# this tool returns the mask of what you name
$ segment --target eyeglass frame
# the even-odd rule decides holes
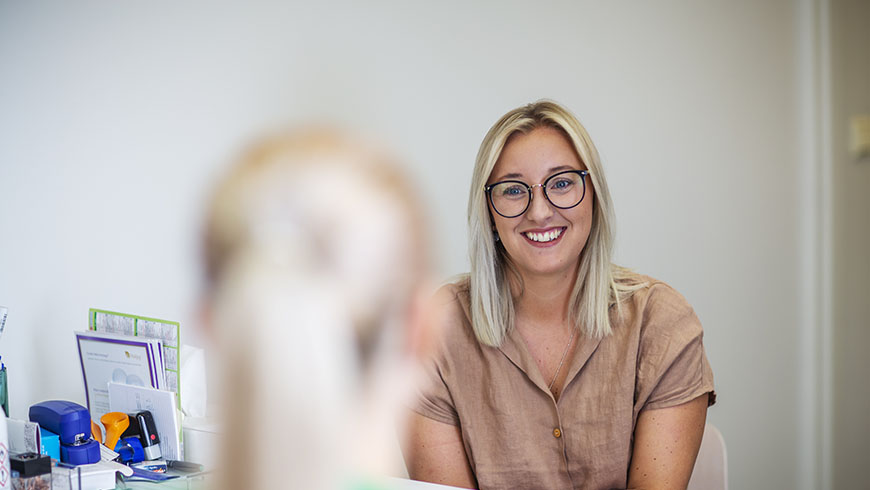
[[[509,219],[521,216],[528,210],[534,197],[534,188],[538,187],[542,187],[542,192],[548,203],[559,209],[570,209],[575,207],[581,203],[585,198],[586,190],[586,178],[589,174],[589,170],[565,170],[556,173],[546,178],[543,183],[530,185],[522,181],[510,179],[483,186],[488,200],[493,210],[501,216]],[[580,175],[583,186],[583,193],[579,201],[571,206],[563,207],[556,204],[551,200],[547,192],[546,184],[552,179],[559,176],[567,173],[572,173]],[[516,183],[525,187],[527,191],[528,197],[525,208],[519,213],[512,216],[508,216],[500,212],[494,204],[492,199],[491,190],[496,186],[505,183]]]

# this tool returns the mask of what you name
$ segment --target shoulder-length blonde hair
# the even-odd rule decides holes
[[[492,346],[499,346],[514,325],[514,308],[508,273],[513,274],[519,279],[503,246],[495,242],[492,230],[492,219],[486,197],[484,187],[510,136],[518,132],[527,133],[538,127],[552,127],[561,131],[569,140],[588,171],[593,189],[593,212],[591,230],[581,256],[578,275],[571,294],[570,311],[578,327],[591,337],[601,338],[611,333],[609,309],[614,303],[619,310],[621,301],[643,286],[643,281],[634,273],[611,263],[613,213],[611,199],[597,151],[584,127],[567,109],[552,101],[543,100],[514,109],[505,115],[487,132],[477,155],[468,204],[469,250],[471,269],[469,280],[470,306],[473,328],[480,343]]]

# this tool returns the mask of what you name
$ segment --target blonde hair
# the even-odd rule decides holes
[[[568,139],[588,171],[594,193],[592,224],[588,239],[581,255],[578,274],[571,295],[569,308],[578,328],[591,337],[600,338],[610,334],[612,330],[609,314],[610,305],[615,305],[620,312],[620,302],[645,285],[639,276],[628,270],[611,263],[612,247],[613,211],[610,195],[597,151],[584,127],[567,109],[552,101],[542,100],[512,110],[499,119],[487,133],[477,155],[471,186],[468,206],[469,250],[471,269],[469,276],[469,288],[472,323],[477,339],[485,345],[499,346],[513,326],[515,317],[509,274],[513,274],[519,279],[503,246],[493,239],[492,220],[484,188],[510,136],[518,132],[525,133],[540,127],[550,127],[560,130]]]
[[[220,488],[334,488],[369,461],[359,461],[360,445],[367,444],[365,454],[378,464],[385,464],[390,442],[351,431],[378,429],[398,406],[389,397],[402,395],[393,373],[402,371],[407,316],[425,265],[421,212],[412,189],[389,157],[366,144],[333,131],[307,130],[265,140],[246,153],[218,185],[208,208],[204,246],[209,312],[222,355],[226,395],[223,457],[227,470],[220,480]]]

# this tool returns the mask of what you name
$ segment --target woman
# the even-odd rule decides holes
[[[471,274],[439,292],[441,349],[427,369],[427,383],[416,406],[406,458],[411,478],[466,487],[495,488],[686,488],[704,429],[707,407],[714,402],[712,374],[703,349],[701,324],[683,297],[663,283],[611,264],[612,204],[597,152],[584,128],[567,110],[552,102],[542,101],[507,112],[488,132],[478,153],[469,200],[469,219]]]
[[[208,319],[220,355],[225,429],[220,489],[304,488],[308,489],[377,488],[380,475],[398,475],[403,471],[395,430],[395,417],[401,414],[411,381],[405,374],[421,342],[420,286],[425,260],[420,213],[413,192],[388,155],[337,132],[308,130],[265,140],[248,152],[218,185],[209,207],[205,243]]]

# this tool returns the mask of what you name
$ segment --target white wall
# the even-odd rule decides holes
[[[509,108],[546,96],[565,103],[583,120],[602,154],[618,216],[618,261],[672,283],[692,302],[705,325],[707,351],[715,372],[719,401],[708,416],[724,432],[729,448],[732,489],[813,488],[814,469],[802,465],[801,448],[807,444],[800,405],[815,385],[799,372],[811,322],[801,318],[806,222],[799,209],[808,189],[800,187],[802,116],[809,101],[801,91],[801,61],[807,56],[796,2],[573,2],[533,4],[442,2],[411,6],[409,2],[240,3],[234,6],[176,2],[39,3],[0,2],[0,303],[11,309],[0,351],[10,370],[11,415],[23,419],[30,404],[50,397],[85,401],[71,331],[85,328],[87,308],[97,307],[182,321],[188,339],[195,336],[198,289],[198,235],[204,197],[217,174],[252,137],[276,126],[317,120],[335,122],[382,137],[406,157],[429,206],[440,276],[466,270],[464,212],[475,150],[489,126]]]

